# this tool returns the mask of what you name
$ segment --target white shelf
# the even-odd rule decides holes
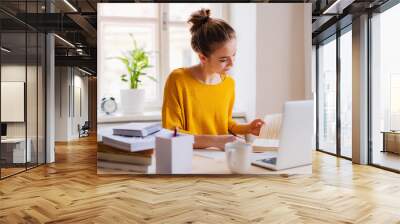
[[[30,138],[24,139],[26,138],[5,138],[7,139],[2,139],[1,142],[4,151],[8,150],[8,147],[11,147],[12,153],[12,162],[15,163],[20,163],[31,162],[31,150],[32,142]],[[27,144],[26,151],[25,150],[25,144]],[[27,158],[27,161],[24,159]],[[26,153],[27,155],[24,154]]]

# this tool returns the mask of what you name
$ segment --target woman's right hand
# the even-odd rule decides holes
[[[236,138],[238,137],[231,135],[217,135],[219,136],[215,136],[215,141],[214,143],[215,147],[220,148],[218,149],[224,150],[226,142],[227,143],[232,142],[238,139]]]
[[[213,148],[217,148],[221,150],[224,150],[226,142],[227,143],[232,142],[236,140],[238,140],[238,138],[232,135],[194,135],[195,140],[194,143],[193,147],[196,149],[203,149],[213,147]]]

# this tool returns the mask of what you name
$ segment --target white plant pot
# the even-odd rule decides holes
[[[145,93],[145,89],[121,89],[120,91],[121,101],[121,105],[122,113],[125,114],[129,114],[142,113],[144,110]]]

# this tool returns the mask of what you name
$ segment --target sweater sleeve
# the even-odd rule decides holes
[[[230,133],[237,134],[246,134],[246,131],[242,125],[238,124],[237,123],[232,117],[232,113],[235,100],[235,87],[233,84],[232,95],[229,105],[228,118],[228,129]]]
[[[166,82],[164,90],[163,102],[162,111],[162,124],[163,128],[173,130],[176,128],[178,128],[180,132],[188,132],[184,130],[185,124],[181,103],[179,99],[179,91],[177,87],[176,79],[172,72]]]

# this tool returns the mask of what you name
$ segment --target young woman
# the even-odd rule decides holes
[[[172,130],[177,129],[181,132],[193,134],[195,138],[194,148],[200,148],[215,147],[223,149],[226,143],[236,140],[235,134],[251,134],[258,135],[261,127],[264,123],[261,119],[254,120],[248,124],[237,124],[232,118],[232,113],[235,97],[235,87],[234,80],[226,73],[233,65],[236,52],[236,39],[234,29],[224,21],[210,17],[210,10],[206,9],[202,9],[193,13],[188,21],[191,25],[190,31],[192,36],[191,43],[193,50],[197,53],[200,60],[200,64],[185,68],[179,68],[172,71],[167,80],[164,91],[164,98],[162,112],[162,119],[163,127]]]

